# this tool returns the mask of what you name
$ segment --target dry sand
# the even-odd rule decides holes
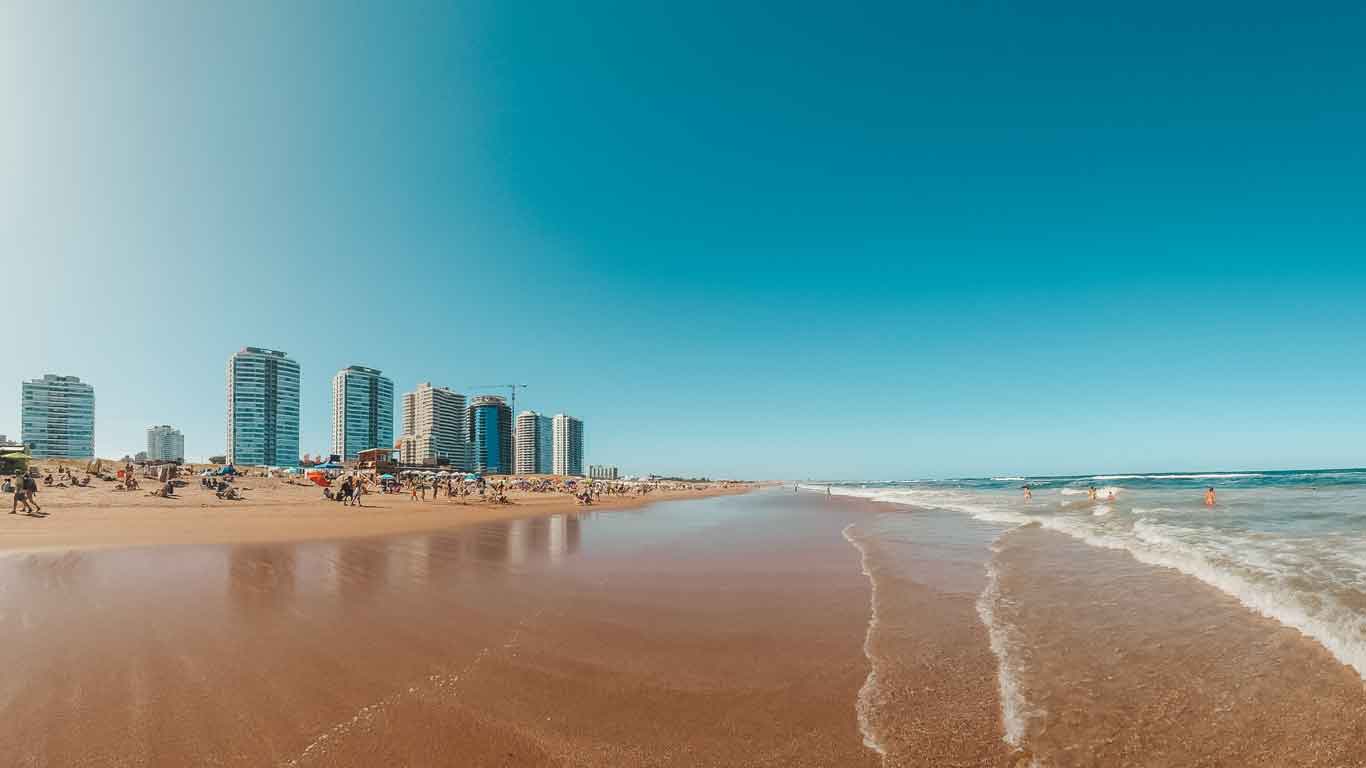
[[[574,512],[584,509],[570,495],[511,492],[509,505],[482,502],[473,497],[466,503],[444,497],[415,502],[405,494],[367,494],[359,508],[325,500],[319,487],[305,481],[243,476],[235,484],[246,500],[224,501],[199,485],[199,477],[190,477],[188,486],[177,489],[177,497],[164,499],[148,495],[157,482],[140,478],[141,491],[115,491],[116,483],[93,480],[88,488],[40,488],[37,499],[46,517],[0,514],[0,550],[108,548],[148,545],[302,541],[439,530],[478,522]],[[710,483],[695,489],[654,491],[644,496],[606,496],[594,502],[591,509],[625,509],[657,501],[693,498],[746,492],[755,486]]]

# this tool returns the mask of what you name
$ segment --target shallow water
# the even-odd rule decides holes
[[[979,520],[1011,525],[1034,523],[1066,534],[1095,547],[1125,550],[1142,562],[1177,569],[1238,599],[1248,608],[1308,634],[1366,679],[1366,470],[1327,470],[1302,472],[1170,473],[1151,475],[1106,475],[1057,478],[1007,478],[836,485],[831,492],[881,502],[958,512]],[[1205,506],[1202,493],[1208,485],[1217,488],[1217,505]],[[1033,499],[1026,501],[1019,487],[1027,482],[1033,489]],[[1096,486],[1099,500],[1089,501],[1085,490]]]

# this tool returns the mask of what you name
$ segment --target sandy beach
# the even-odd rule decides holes
[[[9,525],[42,525],[66,515],[98,523],[91,534],[72,521],[47,546],[12,549],[0,556],[0,638],[8,658],[0,688],[0,764],[19,766],[796,766],[1357,766],[1366,752],[1366,694],[1359,676],[1319,644],[1196,579],[1034,525],[1010,526],[948,511],[776,488],[608,508],[565,507],[561,499],[489,510],[394,498],[374,511],[324,507],[287,487],[213,534],[239,536],[234,542],[155,544],[144,535],[178,513],[210,517],[199,503],[141,512],[95,504]],[[307,536],[341,511],[346,536]],[[366,528],[395,522],[432,528],[367,535]],[[299,539],[256,541],[283,531]]]
[[[479,523],[441,532],[326,541],[12,553],[0,559],[0,636],[9,657],[0,693],[0,764],[17,766],[84,765],[371,766],[878,766],[879,756],[864,746],[857,725],[855,701],[868,670],[862,649],[868,617],[868,584],[840,531],[852,518],[820,499],[770,492]]]
[[[108,548],[147,545],[270,542],[352,537],[435,530],[484,521],[568,513],[582,509],[571,495],[509,491],[509,504],[482,503],[476,495],[466,502],[444,497],[414,501],[406,494],[366,494],[361,508],[322,499],[321,488],[301,479],[243,476],[235,484],[245,498],[239,501],[222,500],[198,485],[199,477],[188,477],[189,485],[178,489],[174,498],[157,498],[148,494],[157,482],[142,478],[139,491],[114,490],[116,483],[94,481],[86,488],[40,488],[37,499],[47,517],[0,514],[0,551],[18,549]],[[603,496],[593,502],[592,509],[627,509],[655,501],[695,498],[745,492],[755,486],[699,483],[685,489],[661,489],[642,496]]]

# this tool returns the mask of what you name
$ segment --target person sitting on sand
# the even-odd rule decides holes
[[[333,493],[330,487],[324,487],[322,492],[324,500],[333,501]]]
[[[241,496],[235,488],[228,487],[217,492],[216,495],[219,499],[228,500],[242,500]]]
[[[1204,500],[1205,505],[1209,507],[1215,506],[1216,502],[1216,495],[1214,487],[1208,487],[1205,493]]]

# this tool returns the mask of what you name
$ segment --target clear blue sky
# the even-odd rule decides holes
[[[461,389],[487,382],[529,382],[524,405],[585,419],[589,459],[635,471],[840,478],[1366,464],[1366,55],[1366,5],[1265,3],[804,3],[379,3],[73,4],[17,1],[0,6],[0,246],[10,339],[0,372],[0,433],[18,433],[19,381],[49,372],[82,376],[97,387],[97,449],[104,455],[137,450],[150,423],[182,426],[192,457],[223,450],[225,359],[243,344],[286,349],[303,366],[303,449],[328,448],[331,374],[348,363],[381,367],[403,392],[424,379]]]

